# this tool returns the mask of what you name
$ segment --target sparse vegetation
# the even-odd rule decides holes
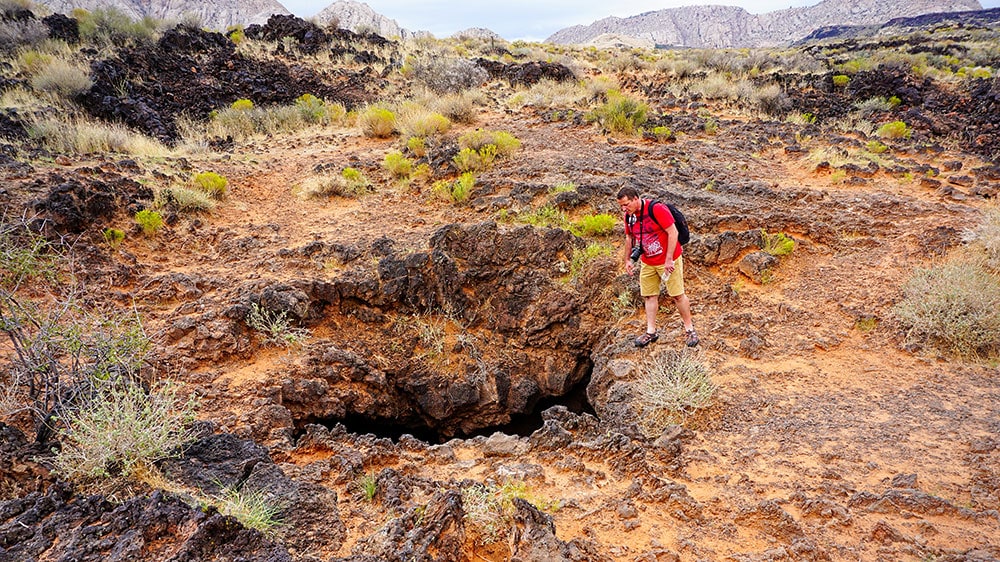
[[[433,184],[432,191],[440,196],[457,204],[465,203],[468,199],[475,184],[475,175],[471,172],[465,172],[456,180],[439,180]]]
[[[642,428],[649,437],[656,437],[669,425],[682,423],[695,411],[709,406],[716,391],[708,367],[689,354],[669,352],[650,357],[637,366],[639,377],[636,383],[636,395]]]
[[[180,447],[191,438],[186,428],[193,420],[194,403],[181,398],[178,385],[164,384],[155,385],[148,393],[137,383],[123,379],[95,380],[94,392],[83,404],[64,413],[63,445],[54,459],[55,471],[64,478],[83,481],[112,477],[131,478],[141,469],[158,460],[180,453]]]
[[[574,249],[570,262],[569,278],[574,280],[578,279],[584,269],[589,263],[598,258],[611,255],[613,251],[612,247],[605,243],[592,243],[581,249]]]
[[[433,91],[440,94],[458,92],[482,84],[488,77],[487,72],[472,61],[463,58],[441,57],[427,57],[429,58],[413,61],[411,68],[413,77]]]
[[[647,119],[648,106],[644,103],[634,99],[615,90],[610,90],[606,102],[594,111],[595,116],[604,130],[613,134],[631,135],[635,134]]]
[[[897,139],[902,138],[910,138],[912,131],[904,121],[895,121],[889,122],[880,126],[876,134],[880,137]]]
[[[1000,351],[1000,280],[972,261],[956,260],[919,271],[905,284],[903,297],[893,310],[906,329],[909,338],[933,345],[962,357],[975,358],[995,357]]]
[[[249,310],[245,318],[246,325],[260,333],[269,344],[280,347],[287,347],[296,345],[301,343],[309,337],[309,333],[306,329],[294,327],[284,311],[273,312],[255,303],[251,303]]]
[[[137,212],[134,217],[135,221],[146,236],[154,236],[164,227],[164,222],[162,217],[159,212],[146,209],[144,209]]]
[[[395,134],[397,125],[395,113],[387,108],[379,106],[369,106],[358,115],[358,123],[361,130],[365,136],[379,138],[388,138]]]
[[[767,253],[779,257],[791,254],[795,246],[794,240],[783,233],[779,233],[769,234],[765,229],[761,229],[762,250]]]
[[[214,199],[221,199],[225,196],[228,183],[228,179],[220,174],[210,171],[203,171],[195,175],[192,180],[193,184],[199,189],[207,194]]]
[[[125,234],[123,230],[112,228],[106,228],[101,232],[106,243],[113,248],[118,248],[125,238]]]
[[[572,230],[576,234],[582,236],[609,236],[621,219],[613,215],[601,214],[584,216],[574,222]]]
[[[218,495],[211,497],[208,501],[217,507],[220,513],[234,517],[245,527],[259,531],[269,536],[273,536],[284,524],[280,516],[285,507],[283,503],[272,498],[264,491],[244,488],[224,487]]]
[[[474,533],[476,542],[486,545],[504,541],[509,534],[515,509],[514,500],[521,499],[533,504],[542,509],[554,510],[558,508],[558,502],[540,502],[531,495],[527,485],[521,481],[505,481],[502,485],[488,484],[471,484],[462,488],[462,506],[465,513],[465,520]]]
[[[405,156],[399,151],[394,151],[389,153],[384,157],[383,166],[395,179],[403,179],[409,177],[413,170],[413,161]]]

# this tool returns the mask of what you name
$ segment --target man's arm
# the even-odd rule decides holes
[[[674,267],[674,262],[673,258],[677,245],[679,234],[675,224],[672,224],[665,230],[668,236],[667,245],[667,249],[666,260],[664,264],[665,270],[672,272]]]
[[[625,265],[626,274],[633,275],[634,265],[630,259],[630,255],[633,244],[633,240],[628,230],[628,226],[626,223],[625,243],[623,246],[621,254]]]

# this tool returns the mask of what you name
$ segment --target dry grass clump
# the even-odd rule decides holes
[[[1000,277],[985,270],[975,261],[956,260],[918,272],[905,284],[903,299],[894,307],[894,312],[905,328],[909,338],[933,345],[947,352],[966,358],[995,357],[1000,351]]]
[[[366,137],[383,138],[389,138],[397,132],[397,118],[394,112],[388,108],[380,105],[370,105],[359,113],[357,119],[358,126]]]
[[[450,128],[452,123],[449,119],[440,113],[436,113],[417,103],[412,101],[401,104],[397,119],[397,127],[404,140],[414,137],[420,137],[425,138],[447,132]]]
[[[48,28],[40,21],[36,19],[30,20],[7,20],[0,17],[0,54],[9,56],[21,49],[37,46],[46,40],[49,35]],[[0,10],[1,15],[4,10]]]
[[[546,108],[581,108],[586,106],[594,95],[585,84],[578,82],[555,81],[550,79],[543,79],[535,84],[516,93],[507,99],[507,106],[517,109],[527,106]],[[592,82],[588,84],[606,84],[603,82]]]
[[[46,64],[37,69],[30,80],[31,86],[37,91],[54,93],[69,98],[89,90],[93,83],[87,70],[79,65],[58,57],[54,57]]]
[[[613,134],[631,135],[635,134],[646,120],[649,107],[643,102],[614,90],[608,92],[608,99],[603,105],[594,110],[594,114],[604,130]]]
[[[28,137],[40,142],[47,150],[62,153],[84,153],[107,152],[124,153],[142,156],[163,156],[169,154],[169,149],[159,141],[130,130],[120,124],[107,124],[80,117],[53,116],[37,118],[28,125]]]
[[[636,384],[637,400],[644,432],[651,437],[657,436],[669,425],[680,423],[697,410],[709,406],[717,388],[712,381],[708,367],[689,354],[668,352],[647,358],[638,365],[640,377]]]
[[[155,461],[180,453],[180,446],[192,438],[187,428],[194,418],[194,402],[180,398],[177,386],[166,384],[157,385],[147,393],[138,383],[101,384],[84,407],[69,412],[64,420],[68,429],[64,431],[63,447],[54,459],[55,471],[66,479],[82,481],[112,477],[132,478],[141,467],[152,465]]]
[[[974,250],[980,253],[983,265],[986,269],[995,274],[1000,274],[1000,206],[992,206],[986,210],[979,225],[969,233],[967,237],[972,244]]]
[[[425,59],[413,61],[411,68],[413,78],[431,90],[440,94],[460,91],[479,86],[488,79],[488,73],[472,61],[463,58],[441,57],[429,57]]]
[[[156,203],[159,207],[173,209],[180,212],[209,212],[215,209],[217,203],[215,199],[208,193],[201,189],[181,186],[173,186],[160,190],[157,194],[157,199]]]

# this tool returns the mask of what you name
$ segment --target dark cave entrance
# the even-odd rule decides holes
[[[338,424],[343,425],[347,432],[359,435],[371,434],[379,438],[387,438],[396,442],[404,435],[408,434],[429,444],[442,444],[453,438],[465,439],[480,436],[489,436],[498,431],[509,435],[528,436],[543,426],[542,412],[554,406],[563,406],[573,413],[596,415],[587,398],[586,390],[591,378],[592,365],[588,365],[585,376],[564,395],[542,398],[532,405],[527,413],[512,415],[510,421],[505,424],[485,427],[471,432],[447,435],[421,422],[406,423],[386,418],[375,418],[354,414],[341,418],[321,418],[309,416],[295,420],[296,438],[304,434],[304,426],[308,424],[318,424],[330,428]]]

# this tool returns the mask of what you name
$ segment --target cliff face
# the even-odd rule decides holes
[[[74,9],[81,8],[92,11],[101,8],[115,8],[135,19],[140,19],[147,16],[157,19],[179,19],[189,14],[200,18],[203,26],[210,29],[223,30],[232,25],[240,24],[247,25],[255,23],[262,24],[273,14],[289,15],[289,11],[275,0],[211,0],[205,1],[183,0],[41,0],[37,3],[47,6],[54,12],[68,14]]]
[[[610,33],[635,37],[663,45],[715,48],[734,47],[763,47],[787,44],[803,38],[822,26],[880,24],[894,18],[910,17],[931,13],[982,10],[978,0],[917,0],[905,3],[887,3],[876,0],[825,0],[814,6],[803,8],[793,8],[757,15],[751,14],[741,8],[725,6],[695,6],[654,11],[626,18],[609,17],[585,26],[574,26],[559,31],[548,38],[547,42],[567,44],[586,43],[601,35]]]
[[[338,21],[338,27],[356,32],[363,31],[371,31],[385,38],[396,38],[405,39],[412,33],[400,27],[396,21],[380,14],[371,9],[367,4],[350,0],[338,0],[321,11],[314,17],[318,24],[326,24],[334,20]]]

